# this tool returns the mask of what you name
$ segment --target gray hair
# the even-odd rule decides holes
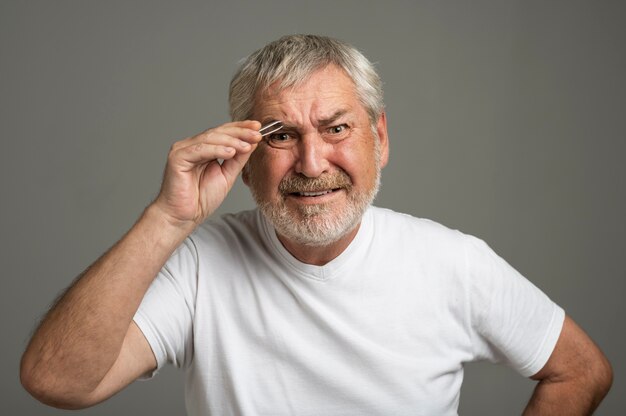
[[[316,71],[332,64],[344,70],[354,83],[357,96],[368,113],[372,126],[376,123],[384,109],[382,83],[379,76],[370,61],[354,47],[338,40],[327,37],[314,35],[287,35],[256,51],[243,61],[230,83],[229,97],[230,117],[235,121],[248,119],[252,117],[256,94],[278,81],[280,90],[300,84]]]

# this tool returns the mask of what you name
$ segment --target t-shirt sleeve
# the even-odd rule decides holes
[[[469,300],[474,352],[477,360],[488,360],[494,362],[504,362],[524,376],[529,377],[541,370],[549,358],[555,346],[561,331],[565,315],[564,311],[539,289],[495,253],[481,240],[469,236],[466,247],[469,284]]]
[[[152,283],[145,295],[134,317],[135,322],[143,333],[151,347],[157,362],[157,369],[143,378],[151,378],[162,368],[165,363],[170,363],[177,367],[186,367],[193,358],[193,321],[197,283],[198,256],[196,248],[192,240],[188,238],[171,256]]]

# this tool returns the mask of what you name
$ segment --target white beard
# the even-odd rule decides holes
[[[348,182],[348,186],[341,191],[347,193],[347,202],[341,209],[335,208],[330,204],[301,205],[296,208],[296,214],[287,206],[285,192],[279,202],[275,203],[264,200],[252,182],[250,187],[253,197],[262,213],[273,226],[278,234],[297,243],[308,246],[324,246],[335,242],[356,228],[368,207],[372,204],[379,189],[381,172],[380,163],[380,146],[378,140],[376,140],[375,156],[376,174],[374,183],[370,189],[357,193],[352,187],[348,175],[343,171],[321,178],[308,178],[300,177],[294,182],[303,183],[311,182],[311,189],[329,189],[333,186],[324,187],[314,184],[319,183]],[[281,182],[281,188],[284,181],[290,181],[288,177]],[[253,173],[250,177],[256,177]]]
[[[257,202],[261,211],[274,227],[277,233],[292,241],[309,246],[324,246],[337,241],[356,227],[360,222],[363,215],[374,199],[378,191],[380,179],[378,175],[375,186],[368,192],[363,194],[350,195],[347,203],[340,211],[327,204],[307,205],[297,207],[298,214],[302,219],[297,219],[291,212],[284,201],[274,205],[268,202],[262,203]]]

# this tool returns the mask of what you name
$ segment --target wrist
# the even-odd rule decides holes
[[[169,215],[155,203],[151,203],[145,210],[139,220],[137,225],[146,227],[158,235],[160,241],[167,245],[172,245],[177,246],[190,234],[194,231],[197,225],[191,221],[182,221],[174,218]]]

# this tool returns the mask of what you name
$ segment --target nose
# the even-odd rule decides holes
[[[328,158],[332,146],[326,142],[316,133],[302,135],[296,147],[296,161],[295,168],[296,172],[311,178],[319,177],[323,173],[329,170],[330,165]]]

